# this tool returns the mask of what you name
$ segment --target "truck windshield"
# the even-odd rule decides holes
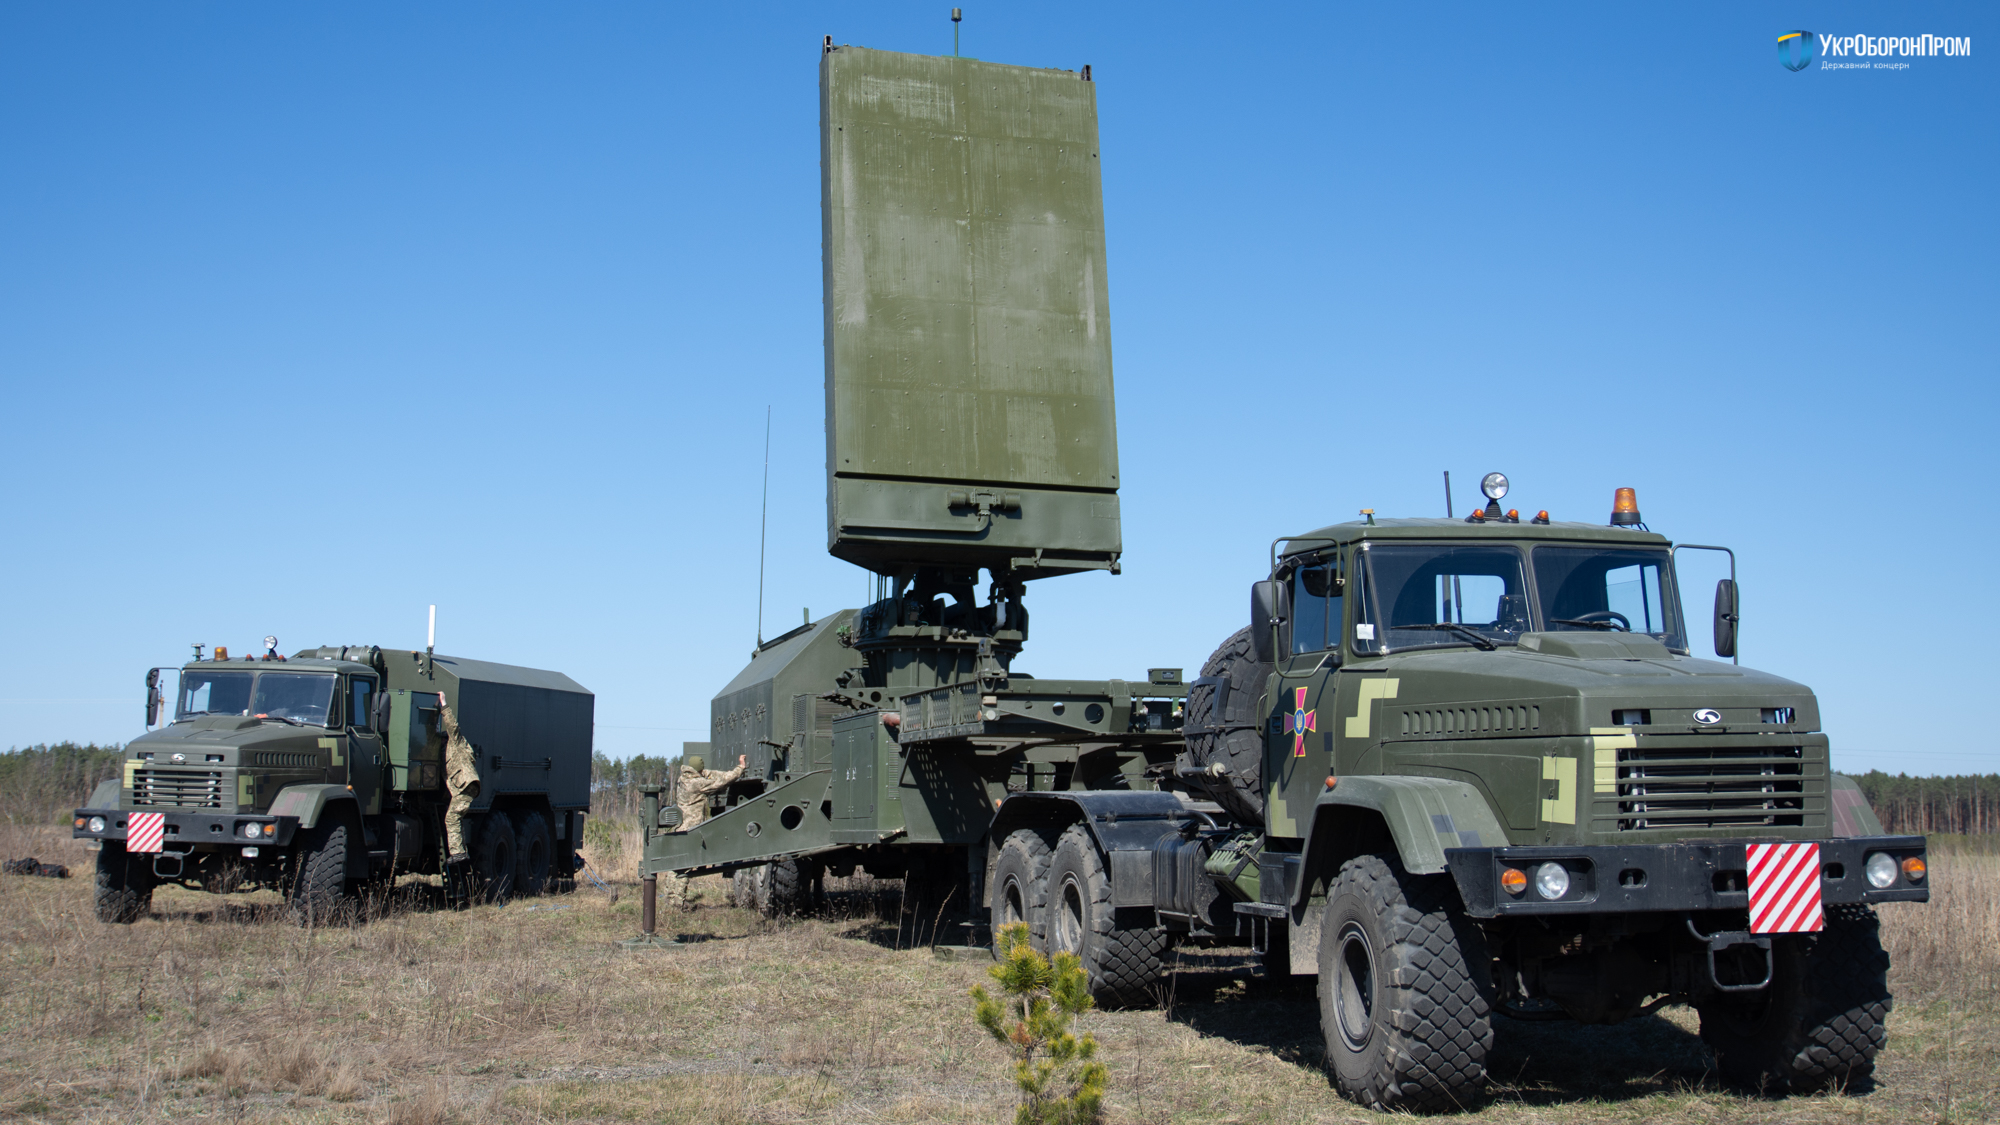
[[[337,678],[326,674],[265,672],[258,675],[250,713],[275,718],[287,718],[309,725],[324,726],[327,722]]]
[[[238,671],[182,671],[180,678],[180,701],[176,718],[186,718],[207,714],[243,714],[247,712],[254,678],[253,673]]]
[[[1600,548],[1536,546],[1531,553],[1544,628],[1550,631],[1625,631],[1651,635],[1671,649],[1684,650],[1686,646],[1679,619],[1678,599],[1667,584],[1671,577],[1667,551],[1658,549]]]
[[[1527,590],[1520,553],[1513,548],[1436,545],[1372,545],[1360,555],[1363,595],[1356,620],[1354,647],[1362,652],[1381,652],[1439,645],[1470,645],[1481,648],[1514,643],[1519,634],[1531,628]]]
[[[337,678],[328,674],[231,671],[182,671],[178,720],[209,714],[257,715],[322,726],[327,722]]]

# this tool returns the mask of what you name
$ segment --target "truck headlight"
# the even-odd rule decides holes
[[[1551,861],[1543,864],[1536,870],[1535,883],[1537,893],[1547,900],[1554,900],[1562,898],[1570,888],[1570,877],[1565,867],[1559,863]]]
[[[102,833],[106,828],[106,821],[104,817],[100,816],[91,816],[88,821],[88,831],[95,833]]]
[[[243,826],[242,835],[248,839],[259,839],[261,836],[261,826],[256,823],[248,823]]]
[[[1867,880],[1875,889],[1886,889],[1896,881],[1897,865],[1894,859],[1885,853],[1871,853],[1866,859],[1864,867]]]

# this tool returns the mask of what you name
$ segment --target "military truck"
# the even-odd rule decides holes
[[[649,818],[642,871],[731,872],[742,898],[773,914],[810,908],[825,873],[901,876],[906,899],[971,925],[1025,923],[1038,946],[1078,954],[1101,1003],[1149,1004],[1176,943],[1248,947],[1274,976],[1316,976],[1329,1077],[1347,1097],[1383,1109],[1443,1110],[1478,1097],[1496,1015],[1609,1023],[1682,1001],[1695,1005],[1723,1073],[1749,1084],[1806,1088],[1865,1074],[1881,1044],[1889,999],[1873,904],[1926,898],[1924,839],[1886,836],[1851,781],[1833,775],[1813,693],[1778,677],[1692,656],[1669,539],[1646,529],[1627,490],[1604,526],[1501,511],[1504,477],[1483,481],[1489,502],[1466,519],[1363,519],[1275,540],[1245,628],[1226,640],[1191,683],[1169,666],[1126,680],[1038,680],[1015,665],[1028,638],[1028,582],[1122,563],[1093,81],[1080,74],[833,46],[821,56],[829,552],[874,571],[877,597],[765,643],[711,705],[717,760],[744,753],[752,767],[697,829],[673,832],[671,809]],[[1738,619],[1733,557],[1714,612],[1719,655],[1734,657]]]
[[[447,703],[477,754],[482,786],[465,823],[471,870],[453,891],[488,901],[537,894],[572,876],[589,796],[594,696],[561,673],[376,646],[324,646],[281,657],[272,638],[263,657],[230,659],[225,648],[181,667],[173,718],[129,743],[121,777],[103,782],[74,814],[73,835],[98,843],[95,907],[100,921],[126,924],[146,915],[154,887],[170,883],[220,894],[268,887],[282,891],[301,922],[335,917],[365,886],[391,883],[398,874],[437,874],[443,869],[446,792],[439,704]],[[147,675],[147,726],[155,726],[165,705],[158,668]]]
[[[1672,542],[1643,528],[1631,489],[1619,489],[1610,524],[1559,522],[1498,509],[1506,478],[1488,475],[1489,504],[1466,519],[1362,519],[1276,540],[1269,574],[1252,586],[1250,624],[1223,642],[1191,686],[1172,793],[1026,793],[1010,797],[994,819],[993,916],[1026,920],[1050,947],[1073,949],[1106,978],[1138,983],[1157,972],[1159,942],[1236,940],[1245,922],[1274,974],[1316,974],[1328,1072],[1345,1095],[1376,1108],[1448,1109],[1479,1095],[1495,1015],[1611,1024],[1674,1003],[1693,1004],[1722,1074],[1747,1086],[1815,1088],[1865,1075],[1883,1042],[1890,998],[1873,905],[1928,899],[1924,838],[1886,835],[1852,780],[1832,773],[1815,695],[1795,681],[1691,655]],[[1717,655],[1735,657],[1739,594],[1733,577],[1718,584],[1713,621]],[[1155,818],[1145,830],[1107,832],[1144,813]],[[1223,810],[1205,816],[1188,792]]]

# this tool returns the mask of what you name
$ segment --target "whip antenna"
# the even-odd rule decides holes
[[[768,489],[771,422],[771,407],[767,404],[767,427],[764,459],[762,505],[760,520],[759,584],[757,628],[757,646],[761,649],[763,641],[761,628],[764,597],[765,552],[768,523]]]

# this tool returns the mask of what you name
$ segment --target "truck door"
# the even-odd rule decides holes
[[[354,676],[349,680],[345,711],[348,770],[348,782],[365,814],[373,815],[381,813],[384,764],[383,738],[371,726],[376,683],[372,677]]]
[[[1289,651],[1277,655],[1277,691],[1265,738],[1266,820],[1273,836],[1300,836],[1332,766],[1334,721],[1338,713],[1338,658],[1344,600],[1337,559],[1309,560],[1292,571],[1288,581],[1289,611],[1285,637]]]

